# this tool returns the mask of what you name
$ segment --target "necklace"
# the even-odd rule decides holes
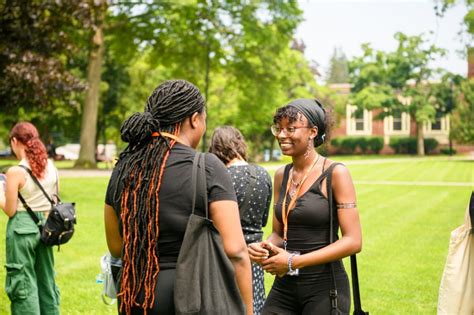
[[[306,172],[303,178],[299,183],[297,189],[296,187],[292,193],[291,190],[291,180],[287,182],[286,193],[285,193],[282,205],[282,214],[283,232],[284,248],[286,251],[287,239],[288,221],[288,217],[290,212],[293,208],[296,203],[297,198],[303,184],[311,171],[317,163],[319,159],[320,155],[318,155],[318,158],[314,160],[311,166]],[[290,195],[290,202],[288,206],[286,201],[287,199],[287,195]]]
[[[294,177],[293,167],[290,171],[291,173],[289,177],[292,184],[295,188],[295,189],[299,187],[301,185],[302,181],[303,180],[297,181],[295,181],[293,177]],[[319,154],[316,160],[312,165],[310,168],[311,169],[317,164],[320,158],[320,156]],[[306,173],[307,175],[309,171],[307,171]],[[291,190],[290,192],[290,197],[291,195]]]

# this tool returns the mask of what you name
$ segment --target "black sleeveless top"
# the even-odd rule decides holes
[[[308,190],[296,200],[295,206],[290,212],[288,217],[287,248],[288,251],[297,251],[303,254],[317,250],[329,245],[329,239],[330,229],[329,202],[326,196],[324,196],[321,190],[323,180],[326,179],[333,169],[338,163],[332,163],[325,171],[323,165],[323,171],[319,178],[312,184]],[[282,223],[282,205],[290,171],[293,165],[288,163],[285,168],[279,198],[274,209],[277,220]],[[302,268],[299,274],[330,273],[330,268],[329,264],[324,264]],[[334,240],[338,240],[337,233],[338,229],[337,218],[337,212],[334,215]],[[335,272],[343,270],[343,268],[341,260],[334,262],[334,268]],[[291,197],[288,195],[286,199],[287,208],[290,202]],[[337,209],[334,204],[333,209]]]

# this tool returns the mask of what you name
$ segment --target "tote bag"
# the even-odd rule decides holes
[[[197,152],[193,164],[192,184],[194,188],[192,213],[189,218],[181,249],[177,260],[174,294],[175,311],[177,315],[186,314],[245,314],[245,309],[235,277],[234,269],[223,248],[221,237],[208,216],[208,209],[205,166],[205,155]],[[196,188],[203,192],[206,216],[202,217],[194,213],[196,198]]]
[[[440,285],[437,311],[438,315],[449,315],[453,314],[462,315],[470,315],[474,314],[474,239],[472,231],[474,216],[474,193],[471,194],[470,204],[466,210],[465,221],[463,225],[452,231],[450,241],[447,259]]]

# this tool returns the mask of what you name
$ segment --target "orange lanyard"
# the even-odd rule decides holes
[[[177,142],[187,146],[189,145],[185,144],[183,140],[177,136],[174,135],[166,132],[153,132],[152,136],[154,137],[161,136],[159,135],[170,138],[176,141]]]
[[[318,161],[320,156],[318,154],[318,158],[314,161],[312,165],[306,172],[303,178],[298,187],[296,192],[291,199],[289,204],[287,208],[286,203],[287,195],[288,195],[291,184],[291,180],[289,177],[286,186],[286,190],[282,205],[282,218],[284,230],[283,235],[284,244],[284,248],[286,251],[287,243],[288,220],[288,217],[291,210],[293,210],[295,204],[302,186],[307,178],[310,172],[316,164]]]

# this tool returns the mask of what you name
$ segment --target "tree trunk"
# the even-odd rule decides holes
[[[79,157],[75,164],[75,168],[96,168],[96,147],[97,125],[101,76],[104,51],[103,16],[105,9],[105,5],[103,10],[101,12],[101,16],[94,35],[92,39],[92,47],[89,55],[88,72],[87,80],[88,84],[85,101],[83,108],[81,125],[80,142],[80,150]]]
[[[425,156],[424,141],[423,122],[418,122],[417,120],[416,124],[417,132],[417,155],[420,156]]]

